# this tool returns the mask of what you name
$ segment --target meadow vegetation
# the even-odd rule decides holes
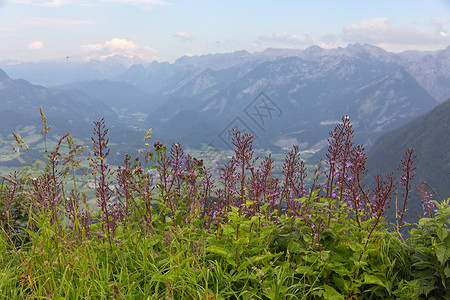
[[[389,174],[375,176],[372,187],[364,186],[366,155],[363,146],[354,144],[352,126],[348,117],[344,117],[330,134],[326,157],[311,176],[312,180],[306,185],[307,170],[296,146],[286,156],[282,169],[282,178],[273,177],[274,161],[271,155],[261,158],[255,156],[252,144],[253,136],[234,130],[234,156],[221,167],[220,178],[214,178],[202,159],[186,154],[179,142],[168,146],[151,141],[151,130],[145,137],[145,146],[138,158],[125,154],[122,165],[114,170],[108,163],[108,130],[103,119],[95,122],[91,150],[75,143],[70,133],[63,136],[51,151],[46,146],[44,165],[26,167],[1,177],[0,194],[0,298],[8,299],[448,299],[450,295],[450,199],[438,201],[424,182],[417,190],[422,196],[423,212],[418,224],[403,224],[410,196],[416,189],[410,185],[414,174],[415,149],[408,149],[399,163],[400,177]],[[93,179],[90,186],[96,197],[96,205],[94,209],[87,204],[87,186],[80,186],[76,175],[88,165]],[[396,223],[384,223],[384,213],[389,206],[396,207]],[[17,150],[24,152],[26,145],[16,132]],[[50,129],[43,114],[43,127],[41,133],[44,139]]]

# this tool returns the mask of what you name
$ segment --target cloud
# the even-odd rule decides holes
[[[12,0],[9,2],[24,4],[31,4],[48,7],[54,7],[56,8],[61,6],[65,4],[73,4],[83,6],[89,6],[91,5],[82,0]]]
[[[178,32],[173,36],[179,38],[183,40],[192,41],[193,39],[192,35],[190,33],[186,32],[178,31],[180,32]]]
[[[308,34],[293,34],[285,32],[280,33],[274,33],[258,37],[259,38],[255,41],[255,45],[268,44],[269,47],[285,48],[289,48],[301,46],[310,45],[316,43],[316,39]]]
[[[28,48],[31,50],[39,50],[43,48],[44,46],[44,44],[40,41],[36,41],[34,42],[33,42],[29,44],[28,43]]]
[[[85,52],[86,56],[86,60],[98,59],[99,60],[104,60],[110,57],[116,56],[120,56],[125,57],[131,59],[139,59],[148,61],[157,59],[156,52],[155,50],[149,47],[145,46],[140,46],[133,42],[125,39],[118,38],[114,38],[110,40],[103,43],[82,45],[81,49]]]
[[[60,19],[40,18],[35,17],[31,18],[28,18],[21,22],[21,24],[25,25],[40,26],[54,26],[73,25],[78,25],[93,24],[94,22],[86,20],[76,20],[64,19]]]
[[[127,4],[139,7],[145,9],[151,9],[154,7],[152,6],[161,5],[166,5],[171,4],[165,1],[159,0],[103,0],[101,1],[108,2],[115,2]]]
[[[14,28],[0,27],[0,32],[5,32],[3,33],[12,32],[17,32],[18,30]]]
[[[309,44],[315,41],[311,36],[304,34],[291,34],[284,32],[282,33],[274,33],[260,37],[258,38],[263,41],[278,42],[285,43],[304,44]]]
[[[118,38],[114,38],[102,44],[93,44],[85,45],[84,44],[83,49],[88,50],[100,50],[104,49],[113,50],[119,49],[122,50],[132,50],[138,48],[138,46],[134,43],[130,41],[123,39]]]
[[[443,46],[448,45],[450,42],[447,32],[444,28],[442,22],[434,21],[428,25],[431,27],[427,30],[419,30],[412,25],[406,25],[396,26],[387,18],[375,18],[373,19],[360,21],[359,23],[352,23],[344,27],[343,32],[343,39],[348,42],[357,43],[367,43],[377,45],[381,45],[402,48],[402,47],[406,48],[414,46],[419,50],[419,48],[442,45]]]

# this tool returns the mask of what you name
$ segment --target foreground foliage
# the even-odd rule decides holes
[[[0,295],[2,299],[312,299],[448,299],[450,295],[450,201],[434,202],[424,186],[418,187],[423,199],[425,217],[413,225],[409,235],[405,238],[403,220],[412,188],[409,183],[414,175],[414,149],[409,149],[400,164],[402,176],[397,182],[395,175],[377,176],[371,189],[362,186],[366,157],[362,145],[352,145],[353,133],[348,116],[330,134],[325,168],[320,166],[308,177],[297,146],[287,156],[283,168],[284,180],[272,178],[273,162],[270,155],[261,160],[253,155],[251,135],[234,131],[235,154],[223,168],[218,188],[203,161],[185,154],[180,144],[174,144],[168,149],[158,141],[142,150],[142,158],[125,157],[122,166],[113,171],[107,163],[108,145],[107,131],[103,119],[94,123],[93,151],[88,155],[97,201],[97,209],[90,210],[87,204],[85,191],[75,183],[75,171],[82,167],[80,157],[87,148],[73,145],[71,134],[64,135],[52,153],[47,154],[46,167],[36,174],[27,169],[3,177],[1,188]],[[382,221],[387,206],[394,204],[397,208],[397,224],[387,224]],[[19,151],[24,143],[15,133]],[[43,136],[49,132],[44,116]],[[393,195],[402,195],[401,200],[393,202]],[[60,150],[67,141],[67,151]],[[144,140],[150,140],[150,130]]]

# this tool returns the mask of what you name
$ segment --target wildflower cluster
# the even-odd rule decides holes
[[[449,205],[436,203],[426,184],[422,183],[416,190],[421,195],[428,232],[423,227],[411,232],[415,242],[430,245],[426,249],[410,250],[400,231],[411,191],[411,181],[414,176],[414,149],[408,149],[400,164],[401,178],[398,182],[393,174],[375,176],[371,187],[364,186],[367,158],[364,147],[353,143],[353,131],[349,117],[345,116],[330,134],[324,167],[320,164],[310,175],[298,146],[294,146],[285,157],[280,177],[274,177],[274,160],[270,154],[261,159],[254,154],[252,135],[233,130],[234,155],[221,167],[218,185],[202,159],[186,154],[179,142],[167,146],[159,141],[149,145],[151,130],[146,133],[144,149],[135,157],[125,153],[122,165],[115,169],[109,165],[108,130],[103,119],[94,122],[92,149],[88,156],[90,179],[84,186],[76,185],[75,170],[84,170],[79,158],[87,148],[75,144],[70,132],[61,138],[53,151],[46,155],[46,164],[39,175],[29,177],[16,173],[2,177],[0,187],[0,250],[22,248],[7,257],[14,259],[21,258],[19,276],[9,276],[22,298],[64,297],[107,298],[210,299],[271,298],[337,299],[415,297],[445,294],[450,260],[447,254]],[[387,232],[383,219],[398,185],[403,189],[403,205],[397,211],[396,233]],[[420,257],[426,257],[433,273],[423,271],[418,262]],[[2,285],[10,280],[0,281],[0,295],[13,298]],[[95,198],[96,208],[89,207],[89,198]],[[25,144],[20,135],[15,134],[18,145]],[[51,128],[44,121],[43,135]],[[60,276],[54,280],[41,280],[50,276]],[[63,141],[67,141],[67,150],[62,150]],[[27,217],[24,222],[18,219],[20,214]],[[66,182],[72,176],[73,187]],[[415,272],[404,274],[407,267]]]
[[[425,217],[433,217],[433,215],[437,212],[437,208],[436,204],[433,199],[434,197],[433,193],[429,191],[431,187],[422,180],[421,179],[420,184],[420,185],[416,187],[417,193],[419,194],[421,201],[423,213]]]

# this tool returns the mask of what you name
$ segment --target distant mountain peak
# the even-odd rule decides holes
[[[317,45],[313,45],[305,49],[305,51],[320,51],[325,49]]]
[[[10,78],[1,68],[0,70],[0,79],[1,81],[10,80]]]

